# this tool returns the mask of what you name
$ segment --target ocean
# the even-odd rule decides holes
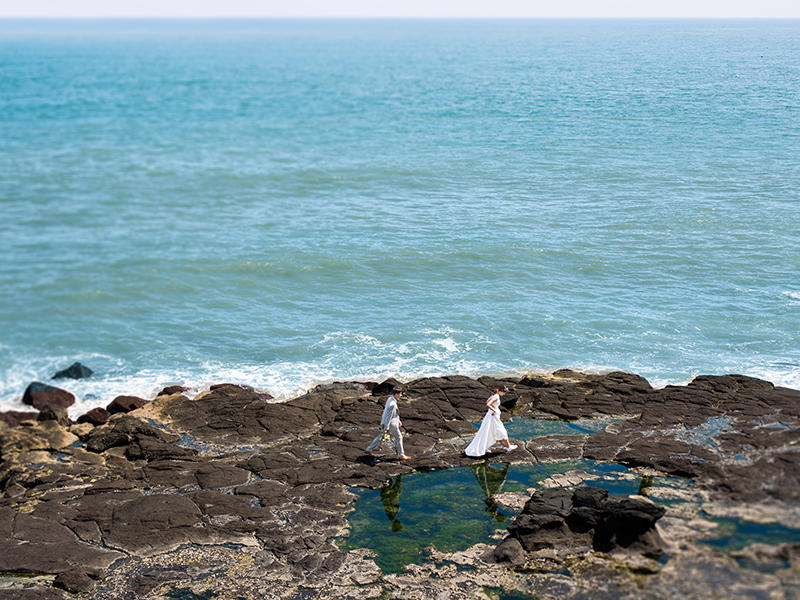
[[[800,389],[800,20],[1,20],[0,25],[0,410],[20,409],[23,389],[78,360],[96,371],[89,380],[56,382],[79,396],[73,416],[124,393],[152,397],[164,384],[183,383],[197,390],[217,381],[250,384],[287,399],[323,381],[450,374],[517,374],[568,367],[593,372],[633,370],[657,386],[684,383],[697,374],[743,373]]]

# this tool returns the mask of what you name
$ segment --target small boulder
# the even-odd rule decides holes
[[[37,421],[56,421],[60,425],[67,427],[69,427],[71,423],[66,408],[48,404],[42,407],[37,417]]]
[[[526,554],[519,541],[513,537],[507,537],[494,551],[494,557],[497,562],[503,563],[507,563],[513,566],[520,566],[526,562]]]
[[[94,425],[87,423],[77,423],[70,426],[69,431],[83,441],[90,433],[94,431]]]
[[[239,384],[229,383],[218,383],[216,384],[211,384],[209,390],[211,391],[222,388],[227,387],[232,387],[247,390],[252,390],[253,388],[249,386]]]
[[[75,362],[69,367],[56,373],[52,377],[52,379],[59,379],[63,378],[78,379],[88,378],[93,374],[92,370],[79,362]]]
[[[380,396],[392,393],[392,390],[396,387],[402,387],[402,383],[394,378],[388,378],[388,379],[376,385],[372,388],[371,393],[374,396]]]
[[[92,409],[77,419],[77,423],[89,423],[96,426],[101,425],[107,422],[111,415],[107,410],[101,407],[97,407]]]
[[[175,394],[179,394],[189,390],[189,388],[179,385],[173,385],[171,386],[167,386],[162,389],[157,395],[158,396],[171,395]]]
[[[149,401],[143,398],[132,396],[121,395],[113,399],[105,409],[111,414],[124,413],[140,408],[149,402]]]
[[[34,407],[39,411],[46,405],[60,406],[66,408],[75,403],[75,396],[71,393],[65,390],[40,382],[34,381],[26,388],[23,396],[22,403]]]
[[[82,568],[77,568],[73,570],[59,573],[55,578],[53,582],[53,586],[67,591],[71,593],[83,593],[88,592],[94,589],[96,583]]]

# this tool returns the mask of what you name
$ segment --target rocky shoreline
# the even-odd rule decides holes
[[[40,412],[14,414],[0,422],[0,599],[153,598],[309,599],[314,598],[609,598],[800,597],[800,539],[776,544],[750,544],[733,552],[720,552],[698,543],[713,516],[779,524],[789,532],[800,528],[800,392],[744,376],[700,376],[687,385],[654,389],[638,375],[618,372],[595,376],[562,369],[552,374],[509,378],[429,377],[405,383],[406,398],[400,405],[409,462],[367,457],[362,450],[375,434],[386,393],[395,382],[326,384],[286,403],[270,403],[268,395],[240,385],[222,384],[191,399],[170,388],[153,400],[119,398],[113,410],[73,425],[56,401],[36,400]],[[431,558],[393,574],[383,574],[367,550],[341,550],[336,541],[347,534],[355,487],[380,488],[396,475],[476,464],[462,453],[483,414],[490,389],[500,383],[513,388],[504,398],[504,417],[536,420],[623,417],[599,431],[576,435],[549,435],[520,440],[516,451],[488,456],[490,462],[528,464],[587,459],[624,465],[644,483],[649,476],[670,475],[692,481],[679,506],[658,504],[676,492],[655,487],[634,498],[609,498],[579,473],[560,476],[525,495],[503,495],[502,501],[521,510],[504,540],[448,554],[431,549]]]

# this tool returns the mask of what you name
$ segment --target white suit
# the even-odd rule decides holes
[[[397,403],[397,399],[392,394],[386,402],[380,425],[382,431],[371,443],[366,449],[367,452],[372,452],[380,444],[387,428],[399,457],[404,456],[403,441],[400,429],[400,420]]]

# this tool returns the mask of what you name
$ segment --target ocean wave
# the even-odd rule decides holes
[[[589,373],[606,373],[617,370],[635,372],[646,378],[655,388],[686,384],[699,374],[741,373],[770,381],[778,385],[800,389],[800,364],[792,361],[754,361],[737,363],[719,360],[716,370],[696,365],[679,369],[656,363],[647,364],[646,358],[636,362],[615,364],[611,362],[573,361],[562,364],[534,364],[496,353],[498,342],[478,332],[448,327],[423,329],[415,339],[393,339],[356,331],[335,331],[327,333],[306,347],[296,350],[307,359],[240,363],[186,360],[176,366],[138,367],[118,358],[105,355],[88,353],[74,356],[56,356],[11,360],[11,350],[7,347],[0,348],[5,367],[0,373],[0,410],[26,410],[20,400],[26,386],[35,380],[52,383],[75,394],[77,401],[68,411],[73,418],[97,406],[105,406],[117,395],[132,395],[150,399],[164,386],[178,384],[189,388],[187,395],[192,397],[215,383],[226,382],[249,385],[268,392],[280,402],[301,395],[318,384],[344,380],[381,381],[392,377],[404,382],[420,377],[459,374],[475,377],[485,375],[518,377],[529,372],[547,373],[565,367]],[[77,360],[95,370],[93,377],[83,380],[62,379],[50,382],[51,375]]]

